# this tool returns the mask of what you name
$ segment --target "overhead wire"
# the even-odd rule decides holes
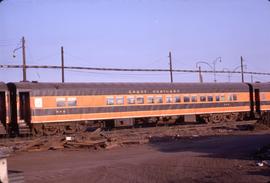
[[[154,73],[150,74],[140,73],[133,74],[127,73],[124,74],[120,73],[121,74],[114,72],[115,73],[110,72],[106,72],[102,71],[99,72],[89,71],[76,70],[66,69],[71,72],[84,73],[88,73],[102,75],[116,75],[114,74],[125,76],[139,76],[137,75],[142,76],[156,76],[154,75],[158,76],[162,74],[168,74],[166,73],[158,73],[160,74]]]
[[[64,66],[64,69],[86,70],[105,71],[127,72],[169,72],[170,70],[168,69],[141,69],[121,68],[107,68],[95,67],[91,67],[71,66]],[[209,70],[204,70],[198,71],[200,70],[184,69],[174,69],[171,71],[175,72],[190,73],[199,73],[197,72],[206,73],[238,73],[238,74],[242,72],[240,71],[233,71],[215,70],[217,71]],[[26,68],[32,68],[51,69],[60,69],[63,67],[55,65],[48,66],[50,65],[27,65]],[[266,75],[270,76],[270,73],[266,72],[245,71],[244,71],[243,73],[245,74],[262,75]],[[20,65],[0,65],[0,68],[21,68],[24,66]]]

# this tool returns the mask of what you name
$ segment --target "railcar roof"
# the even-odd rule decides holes
[[[6,90],[7,90],[7,87],[5,83],[4,82],[0,82],[0,90],[3,90],[1,91]]]
[[[255,89],[260,89],[262,91],[270,91],[270,83],[253,83],[255,84],[251,84],[253,85]]]
[[[242,90],[246,91],[248,89],[248,85],[244,83],[39,83],[23,82],[19,82],[17,83],[13,83],[15,84],[17,89],[27,89],[32,90],[51,89],[68,90],[93,89],[109,89],[113,90],[117,89],[119,90],[128,89],[135,89],[133,90],[140,89],[148,89],[152,90],[159,89],[173,89],[190,90],[194,91],[195,90],[199,91],[204,90],[213,90],[217,89],[234,90],[240,91]]]

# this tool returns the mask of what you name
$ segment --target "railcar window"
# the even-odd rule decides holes
[[[116,97],[116,103],[117,105],[121,105],[124,104],[124,97],[122,96],[120,97]]]
[[[68,106],[76,106],[77,104],[77,100],[74,96],[74,98],[68,98],[67,100]]]
[[[220,97],[220,101],[225,101],[225,96],[223,95],[221,96]]]
[[[216,97],[216,101],[220,101],[220,96],[216,96],[215,99]]]
[[[207,96],[207,100],[209,101],[213,101],[213,96]]]
[[[34,102],[35,106],[35,108],[42,108],[43,104],[43,102],[42,98],[35,98]]]
[[[65,100],[65,98],[56,98],[56,106],[59,107],[64,107],[66,105]]]
[[[151,104],[154,103],[154,97],[152,96],[148,96],[147,99],[147,103]]]
[[[136,103],[139,104],[144,104],[144,97],[142,96],[137,96],[136,99]]]
[[[184,102],[190,102],[190,97],[186,96],[184,96]]]
[[[191,99],[192,102],[197,102],[197,96],[192,96]]]
[[[109,105],[114,105],[114,97],[107,97],[106,100],[106,104]]]
[[[166,103],[172,103],[173,101],[172,96],[166,96]]]
[[[133,96],[129,96],[127,99],[127,103],[130,104],[135,104],[135,97]]]
[[[200,96],[200,101],[202,102],[206,102],[206,96]]]
[[[181,101],[181,100],[180,96],[174,96],[173,98],[173,102],[176,103],[180,103]]]
[[[237,99],[237,95],[235,94],[233,94],[233,100],[236,101]]]
[[[157,96],[156,99],[156,103],[163,103],[163,99],[162,96]]]
[[[233,101],[233,95],[231,93],[228,97],[229,102],[230,101]]]

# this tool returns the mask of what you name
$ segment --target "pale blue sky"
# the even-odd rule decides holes
[[[217,63],[217,71],[226,68],[232,69],[240,65],[240,55],[244,57],[249,71],[269,72],[270,62],[270,2],[266,0],[48,0],[44,1],[38,0],[4,0],[0,5],[0,64],[21,64],[21,50],[17,51],[16,58],[12,58],[12,52],[20,41],[21,37],[25,35],[27,64],[46,65],[60,65],[60,48],[63,44],[65,51],[65,59],[66,65],[75,66],[131,68],[168,68],[168,52],[172,51],[174,69],[195,69],[196,61],[204,61],[211,62],[218,57],[222,57],[222,63]],[[66,81],[97,82],[164,82],[169,81],[169,73],[150,73],[90,72],[66,71]],[[57,70],[29,69],[27,73],[28,80],[33,80],[53,82],[61,81],[61,73]],[[17,69],[10,70],[0,69],[0,81],[20,81],[22,77],[22,71]],[[181,82],[198,81],[198,75],[181,73],[174,75],[174,81]],[[217,81],[228,81],[227,75],[217,75]],[[254,80],[269,81],[270,77],[256,76]],[[213,82],[213,75],[204,75],[206,81]],[[232,81],[240,81],[240,77],[236,73],[232,77]],[[207,65],[201,65],[204,70],[209,69]],[[250,76],[246,76],[246,80],[250,80]]]

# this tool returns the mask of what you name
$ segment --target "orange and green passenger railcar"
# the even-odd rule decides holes
[[[270,83],[258,83],[254,84],[242,83],[41,83],[21,82],[19,83],[7,83],[8,89],[4,86],[2,86],[6,92],[1,91],[1,84],[0,87],[0,100],[6,102],[0,102],[7,110],[1,113],[1,124],[6,124],[15,133],[27,131],[26,127],[32,129],[41,125],[43,130],[47,125],[48,129],[53,129],[53,124],[57,125],[58,132],[62,128],[61,124],[69,124],[65,127],[71,128],[70,124],[79,124],[76,122],[96,122],[104,124],[112,123],[129,123],[131,124],[139,122],[155,122],[165,120],[178,120],[187,115],[194,115],[205,122],[209,121],[211,122],[230,121],[246,117],[251,118],[256,114],[270,110]]]
[[[217,113],[244,111],[250,111],[250,94],[248,85],[240,83],[235,83],[231,84],[227,83],[207,83],[205,84],[193,83],[104,83],[17,83],[10,84],[16,94],[16,102],[17,111],[12,113],[17,117],[12,117],[18,121],[24,120],[30,123],[58,122],[88,120],[103,120],[121,118],[135,118],[160,116]]]

